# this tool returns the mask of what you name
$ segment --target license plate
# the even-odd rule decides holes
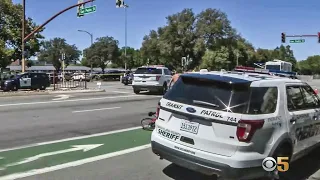
[[[191,132],[189,133],[197,134],[198,132],[199,127],[199,123],[195,122],[191,122],[186,120],[182,120],[181,123],[180,130],[182,131]]]

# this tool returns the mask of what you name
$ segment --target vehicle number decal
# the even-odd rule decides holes
[[[237,118],[233,117],[227,117],[227,121],[233,122],[237,122]]]

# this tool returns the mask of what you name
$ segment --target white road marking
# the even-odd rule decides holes
[[[75,140],[88,138],[93,137],[101,136],[105,135],[118,133],[123,132],[139,129],[141,129],[141,126],[137,126],[139,127],[134,127],[123,129],[117,130],[106,132],[100,133],[89,135],[75,137],[69,138],[58,140],[51,141],[39,143],[32,144],[18,147],[3,149],[0,150],[0,152],[3,152],[15,150],[26,148],[38,146],[52,144],[62,142],[70,141]]]
[[[118,93],[131,94],[135,95],[133,94],[135,93],[133,93],[130,91],[131,92],[127,91],[128,92],[124,91],[113,91],[111,92]]]
[[[58,165],[50,167],[40,169],[32,170],[25,172],[21,173],[17,173],[1,177],[0,180],[10,180],[27,177],[45,173],[63,169],[67,168],[72,167],[78,166],[97,161],[110,158],[113,157],[122,155],[138,151],[149,148],[152,146],[149,144],[146,145],[140,146],[115,152],[97,156],[80,160],[63,164]]]
[[[57,98],[51,100],[57,101],[55,100],[62,100],[67,99],[71,97],[70,95],[63,95],[65,94],[54,96]]]
[[[66,153],[77,151],[83,150],[81,151],[86,152],[99,147],[105,144],[87,144],[85,145],[72,145],[72,147],[68,149],[51,152],[44,153],[29,157],[17,162],[6,165],[4,166],[7,167],[15,166],[19,165],[35,161],[41,158],[54,155]]]
[[[67,102],[71,102],[86,101],[97,100],[108,99],[125,98],[129,97],[133,97],[146,96],[144,95],[126,95],[124,96],[115,96],[99,97],[95,98],[79,99],[62,100],[54,101],[47,101],[31,102],[22,103],[6,104],[0,104],[0,107],[13,106],[27,105],[42,104],[60,103]]]
[[[94,109],[84,110],[76,111],[72,111],[72,113],[76,113],[89,112],[103,110],[107,110],[118,109],[122,107],[110,107],[108,108],[104,108]]]

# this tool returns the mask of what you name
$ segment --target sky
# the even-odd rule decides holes
[[[179,12],[185,8],[192,8],[196,14],[207,8],[215,8],[226,12],[233,27],[245,38],[257,48],[262,48],[273,49],[281,45],[281,33],[284,32],[288,35],[300,35],[307,34],[316,35],[320,29],[318,25],[320,12],[320,3],[316,0],[308,0],[304,1],[300,0],[152,0],[127,0],[124,2],[130,6],[127,10],[127,46],[137,48],[141,47],[143,36],[149,33],[150,31],[166,24],[166,16]],[[97,6],[97,12],[86,15],[81,18],[77,18],[76,13],[76,8],[70,10],[62,14],[48,24],[42,34],[48,39],[58,37],[65,38],[69,44],[75,44],[81,51],[90,45],[90,36],[76,30],[85,30],[93,34],[94,38],[105,36],[112,36],[119,41],[120,46],[125,46],[125,13],[124,8],[115,8],[115,0],[97,0],[92,4]],[[54,14],[67,7],[77,3],[77,0],[26,0],[26,16],[33,18],[37,24],[42,24]],[[318,43],[317,37],[302,37],[307,41],[303,43],[290,44],[291,47],[297,60],[303,60],[310,56],[320,54],[320,43]],[[14,3],[22,3],[22,0],[13,0]],[[287,38],[287,43],[291,38]]]

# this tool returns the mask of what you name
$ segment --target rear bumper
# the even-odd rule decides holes
[[[144,85],[132,85],[133,89],[140,90],[141,91],[145,90],[154,91],[158,91],[162,89],[164,87],[160,86],[156,86]]]
[[[153,153],[175,164],[188,169],[202,173],[208,175],[214,175],[220,176],[224,178],[229,179],[245,180],[260,177],[267,175],[261,166],[257,167],[245,168],[235,168],[223,163],[213,161],[205,159],[195,156],[176,150],[169,148],[152,140],[151,145]]]

